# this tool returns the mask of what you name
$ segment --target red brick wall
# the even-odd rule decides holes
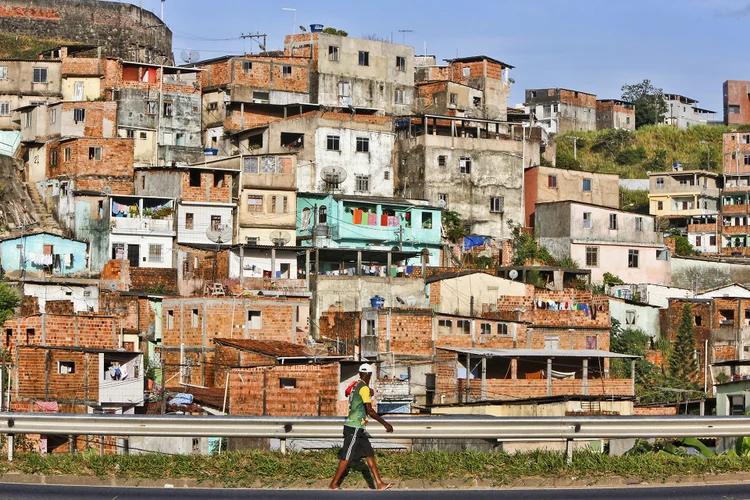
[[[99,296],[99,311],[105,314],[115,316],[118,322],[118,328],[122,328],[128,332],[143,332],[148,330],[149,324],[155,322],[155,314],[149,303],[148,298],[130,295],[123,295],[118,292],[112,292],[102,291]]]
[[[15,359],[17,364],[18,382],[15,397],[20,400],[36,400],[51,399],[71,404],[97,404],[99,383],[98,372],[98,354],[39,349],[22,347],[17,350]],[[62,361],[75,363],[75,373],[65,374],[58,373],[58,363]]]
[[[64,57],[62,60],[62,75],[65,76],[98,76],[102,74],[99,69],[100,60],[98,58],[78,57]]]
[[[672,416],[677,415],[677,409],[675,406],[655,407],[641,407],[635,406],[633,409],[633,415],[644,416]]]
[[[64,176],[93,175],[129,178],[131,185],[134,173],[134,143],[133,139],[111,138],[90,138],[86,137],[63,142],[51,143],[47,150],[47,173],[48,177]],[[89,159],[89,147],[102,147],[101,160]],[[52,149],[57,150],[57,165],[52,165],[50,159]],[[64,149],[70,148],[70,161],[65,161]]]
[[[72,315],[75,313],[74,306],[73,302],[68,300],[48,300],[45,304],[45,312],[51,314],[63,314]]]
[[[243,130],[267,125],[274,122],[280,121],[284,118],[256,112],[248,109],[244,113],[239,109],[229,109],[223,123],[224,131],[234,132],[238,132]]]
[[[117,326],[116,318],[96,313],[79,313],[75,315],[49,314],[14,318],[7,320],[4,324],[2,347],[11,350],[20,345],[72,346],[89,348],[112,349],[118,349]],[[27,329],[33,329],[35,333],[27,335]],[[10,329],[11,337],[7,336]],[[46,338],[43,343],[43,333]]]
[[[596,96],[594,95],[581,92],[578,92],[578,97],[575,96],[576,92],[564,89],[560,89],[560,102],[581,106],[596,108]]]
[[[292,365],[231,370],[229,391],[229,413],[235,415],[264,416],[332,416],[337,415],[339,368],[337,363],[322,365]],[[296,378],[296,388],[280,388],[280,378]]]
[[[355,346],[359,346],[359,333],[361,316],[361,312],[356,311],[344,312],[343,308],[331,306],[328,311],[323,312],[319,319],[319,335],[323,341],[335,341],[340,354],[350,356],[355,355]]]
[[[595,295],[590,292],[568,289],[563,291],[534,290],[533,295],[521,296],[501,296],[498,300],[498,314],[486,314],[486,316],[525,321],[538,325],[549,326],[569,327],[584,326],[610,328],[608,297],[603,295]],[[559,310],[555,311],[537,306],[539,300],[566,303],[583,303],[589,305],[589,316],[584,311],[572,310]],[[518,316],[517,309],[524,309],[525,311]],[[591,310],[595,308],[595,314]]]
[[[201,201],[225,203],[231,203],[231,184],[232,174],[219,171],[214,172],[208,171],[201,171],[201,185],[198,187],[190,187],[190,175],[187,170],[182,173],[182,201]],[[223,182],[222,187],[214,187],[214,175],[219,175],[223,177]]]
[[[145,291],[152,287],[160,285],[166,292],[174,292],[178,289],[177,284],[177,269],[145,268],[138,267],[130,269],[130,291]]]
[[[74,109],[78,108],[82,108],[86,110],[84,133],[85,137],[98,138],[103,138],[103,126],[105,119],[111,123],[111,134],[116,135],[115,126],[117,122],[117,101],[87,101],[85,102],[63,102],[61,105],[62,109],[62,113],[68,113],[72,114]],[[128,140],[132,143],[134,141]]]
[[[380,312],[378,320],[378,335],[379,351],[384,352],[391,351],[398,355],[433,356],[432,325],[432,310],[415,311],[414,313],[404,312],[394,308],[391,312],[390,329],[390,346],[388,345],[387,316],[386,312]]]

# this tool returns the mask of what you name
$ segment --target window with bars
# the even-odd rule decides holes
[[[47,83],[48,79],[48,72],[47,68],[33,68],[33,83]]]
[[[460,173],[465,174],[470,174],[471,172],[471,165],[472,161],[470,157],[460,157],[459,164],[460,169]]]
[[[446,155],[439,155],[438,158],[438,166],[441,167],[445,167],[447,163],[447,159]]]
[[[369,138],[363,137],[357,137],[356,140],[356,150],[357,152],[368,153],[369,151]]]
[[[252,69],[252,61],[243,61],[242,63],[242,67],[243,73],[249,73]]]
[[[356,191],[363,192],[370,192],[370,176],[360,175],[356,175]]]
[[[10,116],[10,102],[0,102],[0,116]]]
[[[263,195],[247,195],[247,212],[262,212],[263,208]]]
[[[149,244],[149,254],[148,258],[150,263],[159,263],[163,262],[163,257],[162,253],[163,245],[159,244]]]
[[[282,77],[285,78],[291,78],[292,76],[292,66],[288,65],[284,65],[283,67],[282,65]]]
[[[340,151],[340,136],[334,135],[329,135],[328,134],[327,139],[326,149],[330,151]]]
[[[81,122],[85,122],[86,118],[86,109],[84,108],[74,108],[73,113],[73,118],[75,123]]]
[[[0,80],[7,80],[8,78],[8,67],[6,66],[0,66]]]

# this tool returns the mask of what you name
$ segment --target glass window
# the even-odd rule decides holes
[[[664,188],[664,178],[660,177],[656,178],[656,188]]]
[[[365,192],[370,192],[370,176],[358,175],[356,177],[356,191]]]
[[[471,321],[469,320],[457,320],[456,323],[457,331],[456,333],[469,335],[470,333],[471,335]]]
[[[10,103],[8,102],[0,102],[0,116],[10,116]]]
[[[338,62],[339,60],[339,47],[335,46],[329,46],[328,49],[328,57],[329,61],[334,62]]]
[[[358,58],[358,64],[361,66],[369,66],[369,52],[365,51],[359,51]]]
[[[194,214],[192,213],[186,213],[185,216],[186,216],[185,223],[185,228],[190,230],[194,229]]]
[[[159,244],[149,244],[149,262],[154,263],[161,263],[163,258],[162,255],[162,251],[163,245]]]
[[[491,335],[492,333],[492,327],[491,323],[481,323],[480,326],[480,334],[483,335]]]
[[[282,77],[285,78],[291,78],[292,76],[292,66],[287,65],[283,65],[285,66],[282,66]]]
[[[610,214],[609,219],[609,229],[612,230],[617,230],[617,214]]]
[[[398,90],[395,90],[394,103],[397,104],[404,104],[404,90],[400,89],[396,89]]]
[[[356,140],[356,151],[365,153],[369,152],[369,138],[363,137],[357,137]]]
[[[397,56],[396,59],[396,66],[397,70],[401,72],[405,72],[406,70],[406,58],[401,56]]]
[[[636,217],[635,220],[635,230],[638,231],[643,231],[643,218],[641,217]]]
[[[327,150],[332,151],[340,151],[340,136],[334,135],[328,135],[327,138]]]
[[[470,174],[471,172],[471,158],[469,157],[460,157],[460,173],[465,174]]]
[[[557,188],[557,180],[555,175],[548,175],[548,188]]]
[[[584,192],[590,192],[591,190],[591,179],[583,179],[582,187]]]
[[[249,73],[252,69],[252,62],[250,61],[243,61],[242,64],[242,68],[244,73]]]
[[[47,83],[48,73],[47,68],[33,68],[33,83]]]
[[[7,66],[0,66],[0,80],[7,80],[8,78],[8,70]]]
[[[102,157],[102,148],[100,147],[89,147],[89,155],[88,153],[89,160],[100,161],[101,161]]]
[[[255,157],[243,158],[244,166],[243,164],[244,173],[248,173],[255,174],[259,173],[259,158]]]
[[[599,247],[586,247],[586,266],[595,268],[599,266]]]
[[[495,213],[502,213],[504,209],[504,197],[500,196],[491,197],[490,204],[490,212]]]
[[[638,268],[639,266],[639,250],[635,249],[629,249],[628,254],[628,267],[631,268]]]
[[[583,215],[583,228],[585,229],[589,229],[592,227],[591,212],[584,212]]]

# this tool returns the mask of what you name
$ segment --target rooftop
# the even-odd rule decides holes
[[[457,62],[461,63],[465,63],[476,62],[486,60],[493,63],[499,64],[504,67],[511,69],[514,69],[515,67],[511,65],[485,55],[479,55],[475,56],[471,56],[459,58],[448,59],[444,59],[445,62],[452,63]]]
[[[584,349],[578,350],[572,349],[519,349],[465,348],[437,347],[440,349],[479,357],[496,358],[523,358],[530,357],[553,358],[609,358],[636,359],[640,356],[635,356],[610,352],[611,351]]]

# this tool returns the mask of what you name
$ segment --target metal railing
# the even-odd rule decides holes
[[[568,441],[616,438],[662,438],[693,437],[716,438],[750,435],[750,417],[739,416],[725,417],[672,416],[668,417],[613,416],[521,417],[451,416],[427,417],[396,416],[387,418],[395,430],[390,435],[377,423],[368,426],[368,432],[375,438],[413,439],[439,439],[556,440]],[[299,438],[338,439],[342,437],[343,417],[259,417],[225,416],[96,415],[37,413],[0,413],[0,433],[8,435],[8,459],[13,459],[13,436],[17,434],[132,436],[193,437],[240,437],[280,439],[282,452],[286,447],[286,440]]]

